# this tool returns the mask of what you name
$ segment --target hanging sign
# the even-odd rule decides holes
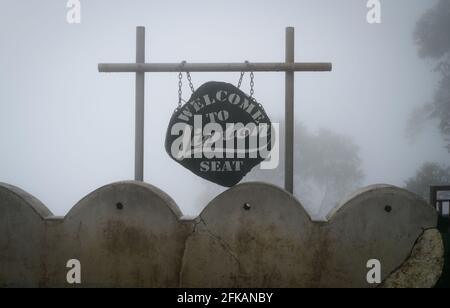
[[[271,122],[261,105],[232,84],[221,82],[208,82],[196,90],[192,95],[189,101],[175,111],[170,121],[166,136],[165,148],[171,158],[197,175],[207,180],[223,186],[230,187],[236,185],[249,172],[268,157],[272,146],[271,129]]]

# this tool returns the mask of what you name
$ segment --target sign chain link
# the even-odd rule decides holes
[[[189,81],[189,86],[193,94],[195,91],[195,89],[193,85],[192,80],[190,73],[191,72],[186,72],[188,83]]]
[[[254,90],[254,84],[255,86],[254,79],[254,73],[251,66],[249,61],[245,61],[250,70],[250,98],[253,100],[255,100],[253,96],[254,96],[255,91]],[[243,78],[245,74],[245,72],[241,72],[240,75],[239,82],[238,80],[237,88],[240,89],[243,81]]]
[[[180,71],[178,75],[178,108],[179,110],[182,106],[182,102],[184,101],[182,97],[182,88],[183,84],[182,80],[183,76],[182,70],[183,66],[187,63],[183,60],[180,66]],[[256,102],[255,98],[254,97],[255,90],[254,89],[255,84],[254,79],[254,73],[248,60],[244,62],[249,66],[250,70],[250,99],[251,99]],[[186,72],[186,74],[189,86],[193,94],[195,92],[195,88],[192,82],[192,78],[190,72]],[[240,90],[242,84],[245,73],[244,71],[240,73],[240,77],[237,86]]]
[[[178,79],[178,108],[179,110],[182,106],[182,75],[183,77],[182,72],[179,72]]]
[[[182,80],[183,76],[182,69],[186,63],[186,61],[182,61],[181,65],[180,66],[180,71],[178,75],[178,108],[176,109],[180,109],[182,106],[182,102],[184,101],[182,97],[182,88],[183,84]],[[192,78],[190,72],[186,72],[186,74],[189,86],[193,94],[195,92],[195,88],[192,82]]]
[[[254,84],[255,86],[254,79],[254,73],[255,72],[251,71],[250,76],[250,97],[253,101],[254,99]]]

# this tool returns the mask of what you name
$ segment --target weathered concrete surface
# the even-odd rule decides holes
[[[435,210],[421,199],[408,191],[391,186],[383,185],[374,185],[362,189],[356,192],[349,200],[344,202],[329,215],[329,223],[322,225],[322,238],[324,242],[321,253],[329,256],[320,264],[324,272],[335,274],[322,276],[320,287],[338,287],[342,285],[354,287],[369,287],[366,281],[367,261],[371,259],[378,259],[382,265],[382,281],[401,264],[409,256],[414,245],[418,238],[422,234],[424,229],[437,228],[437,214]]]
[[[45,227],[43,218],[51,215],[50,211],[40,202],[27,193],[16,187],[4,184],[0,184],[0,287],[34,287],[38,286],[41,279],[42,265],[42,250],[41,248],[44,244]]]
[[[295,199],[289,194],[277,187],[265,184],[242,184],[227,191],[219,196],[209,204],[196,220],[196,224],[187,242],[181,277],[181,286],[186,287],[291,287],[298,286],[309,287],[314,286],[320,269],[313,266],[320,246],[316,244],[319,238],[314,232],[314,224],[310,222],[309,216]],[[246,209],[246,203],[251,207]]]
[[[187,224],[179,222],[181,212],[173,201],[164,193],[151,185],[135,182],[124,182],[105,186],[92,193],[79,202],[64,218],[46,217],[50,213],[42,210],[40,215],[33,209],[42,207],[38,202],[15,198],[14,193],[17,189],[8,190],[4,185],[0,193],[0,227],[2,232],[0,236],[0,282],[5,285],[53,287],[66,286],[66,262],[71,259],[78,259],[82,265],[82,285],[100,287],[157,287],[161,286],[174,287],[178,286],[180,267],[187,231]]]
[[[402,266],[411,254],[414,245],[425,229],[436,228],[437,215],[432,207],[408,192],[391,186],[373,186],[357,193],[334,212],[328,223],[313,223],[301,205],[292,195],[277,187],[260,183],[249,183],[236,186],[215,198],[196,219],[188,221],[181,219],[181,212],[169,196],[151,185],[135,182],[122,182],[105,186],[85,197],[63,218],[54,217],[41,203],[23,191],[0,183],[0,286],[39,286],[43,287],[66,286],[66,262],[70,259],[79,259],[82,265],[82,286],[97,287],[288,287],[374,287],[366,283],[366,264],[369,259],[380,259],[382,266],[383,280]],[[415,262],[411,266],[419,276],[436,270],[435,263]],[[430,288],[434,279],[424,279]]]
[[[409,192],[390,186],[381,185],[368,187],[355,194],[351,199],[335,210],[327,223],[312,223],[299,202],[289,194],[274,186],[253,183],[240,185],[224,193],[211,202],[197,220],[197,225],[187,242],[182,271],[182,286],[191,287],[278,287],[376,287],[366,282],[367,260],[377,259],[381,262],[383,279],[402,264],[410,253],[415,242],[425,228],[437,227],[437,215],[431,207]],[[251,204],[251,210],[244,210],[245,204]]]
[[[444,265],[444,246],[440,232],[436,229],[432,229],[428,230],[425,230],[415,245],[409,258],[402,265],[402,266],[393,273],[384,281],[380,287],[387,288],[426,288],[435,285],[438,281],[441,275]]]

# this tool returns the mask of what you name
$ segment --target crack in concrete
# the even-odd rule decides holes
[[[437,228],[435,227],[432,227],[428,228],[421,228],[421,232],[413,244],[412,247],[404,261],[396,268],[389,273],[386,277],[377,287],[378,288],[385,288],[385,284],[388,279],[394,274],[398,271],[412,258],[414,250],[418,244],[423,238],[424,237],[426,232],[432,230],[437,230]]]
[[[197,229],[200,224],[204,223],[203,218],[202,220],[201,215],[199,215],[195,220],[194,222],[193,229],[191,234],[193,234],[197,232]],[[201,219],[198,219],[199,218]]]
[[[187,243],[191,235],[190,235],[188,236],[187,236],[184,242],[184,245],[181,260],[181,264],[179,268],[178,279],[178,287],[181,288],[182,288],[183,283],[183,279],[182,278],[185,265],[185,260],[187,248]]]
[[[181,266],[179,274],[179,282],[178,284],[181,288],[183,284],[183,280],[182,278],[184,270],[185,264],[185,259],[188,246],[188,242],[191,237],[192,236],[199,233],[199,228],[198,230],[199,225],[203,225],[203,229],[207,235],[217,241],[227,254],[230,255],[233,260],[237,263],[238,267],[238,272],[241,273],[241,264],[239,259],[232,249],[230,245],[224,240],[220,236],[216,235],[209,229],[207,224],[203,217],[200,214],[194,222],[191,234],[187,236],[184,243],[183,254],[181,260]]]
[[[233,251],[229,244],[219,236],[214,234],[211,230],[209,230],[207,223],[201,215],[199,215],[199,223],[203,223],[204,227],[204,229],[208,235],[220,243],[220,244],[225,251],[227,253],[234,259],[238,266],[239,274],[241,271],[241,264],[239,259]]]

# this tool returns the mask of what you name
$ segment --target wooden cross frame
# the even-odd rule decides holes
[[[245,63],[187,63],[183,65],[179,63],[145,63],[145,27],[137,27],[136,36],[136,63],[102,63],[98,65],[99,72],[108,73],[136,73],[136,78],[135,137],[135,181],[143,181],[144,151],[144,107],[145,85],[145,73],[156,72],[252,72],[285,72],[285,188],[288,192],[293,193],[294,165],[294,72],[323,72],[332,70],[332,63],[295,63],[295,29],[291,27],[286,28],[286,49],[285,62],[277,63],[251,63],[251,67]]]

